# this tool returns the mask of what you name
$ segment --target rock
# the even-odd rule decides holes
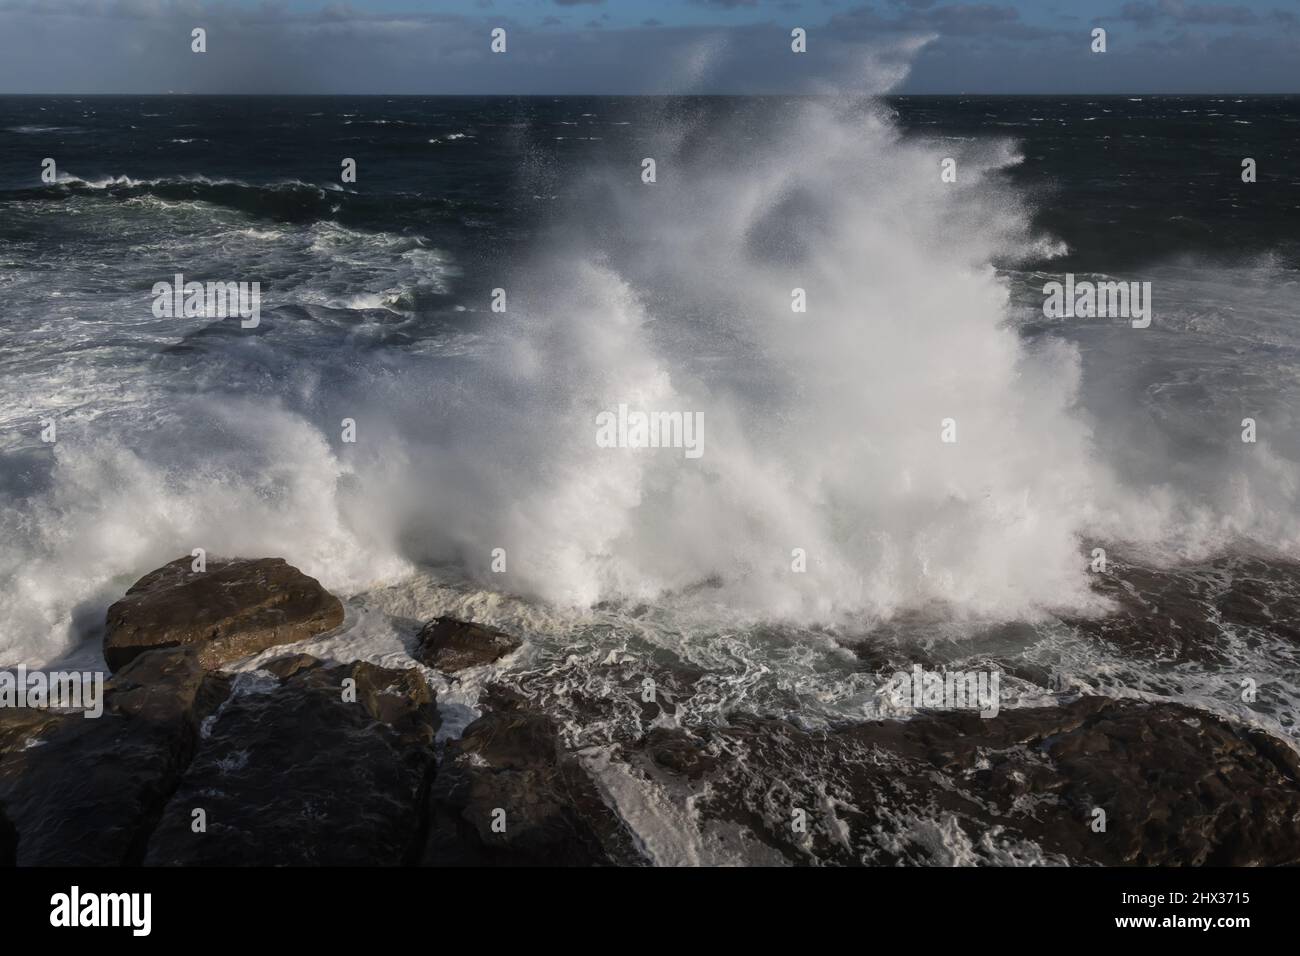
[[[418,635],[417,659],[429,666],[446,673],[452,673],[471,667],[492,663],[519,648],[523,642],[502,632],[478,624],[446,618],[438,618],[426,624]]]
[[[1237,558],[1232,562],[1230,587],[1216,596],[1215,605],[1225,621],[1244,628],[1252,628],[1276,634],[1300,645],[1300,563],[1277,559],[1266,561],[1250,558]]]
[[[206,572],[193,572],[188,556],[174,561],[142,577],[108,610],[104,652],[109,668],[116,670],[144,651],[163,647],[194,646],[201,664],[208,670],[275,645],[297,642],[341,625],[345,616],[341,602],[312,579],[278,558],[209,560]]]
[[[503,669],[478,699],[487,711],[445,746],[441,767],[435,767],[436,702],[420,668],[396,670],[365,663],[329,664],[307,654],[288,654],[233,677],[211,669],[225,660],[312,635],[343,620],[339,602],[281,560],[212,562],[207,574],[192,574],[184,558],[142,579],[110,612],[106,657],[115,666],[101,719],[41,710],[0,709],[0,865],[616,865],[747,862],[871,864],[1069,863],[1111,865],[1300,865],[1300,759],[1286,742],[1182,705],[1152,700],[1070,697],[1053,707],[1004,708],[991,720],[969,712],[924,711],[911,718],[807,728],[772,715],[805,713],[795,692],[740,696],[697,666],[644,655],[578,654],[531,670]],[[1112,589],[1120,610],[1110,618],[1076,624],[1095,639],[1164,661],[1209,664],[1227,660],[1234,638],[1272,648],[1293,639],[1300,579],[1289,566],[1214,566],[1157,573],[1120,564],[1098,587]],[[521,641],[481,625],[440,618],[419,633],[419,659],[447,673],[491,663],[521,647]],[[857,651],[865,672],[889,674],[902,645]],[[205,828],[196,834],[194,810],[202,809]]]
[[[579,762],[561,748],[556,722],[544,713],[518,708],[485,714],[469,726],[459,741],[449,741],[430,796],[430,827],[423,860],[425,865],[567,865],[634,864],[642,861],[621,821],[604,803],[597,788]]]
[[[492,682],[485,686],[479,698],[480,706],[487,710],[496,711],[525,710],[530,708],[531,702],[524,694],[515,688],[498,682]]]
[[[512,668],[485,689],[484,704],[494,710],[506,709],[499,703],[513,695],[523,695],[529,708],[558,715],[566,727],[578,731],[570,736],[570,746],[579,748],[613,739],[621,741],[639,740],[657,723],[678,721],[684,707],[703,686],[707,698],[716,694],[715,676],[692,664],[675,660],[645,660],[633,657],[613,659],[606,653],[568,655],[563,661],[550,661],[543,668],[526,671]],[[792,707],[797,702],[793,693],[789,697]]]
[[[656,727],[647,735],[645,743],[646,751],[657,765],[672,772],[694,780],[715,769],[719,759],[710,753],[686,731],[680,728],[668,728]]]
[[[730,758],[706,779],[708,796],[696,805],[702,819],[742,826],[760,843],[778,848],[789,860],[878,865],[1045,862],[1115,865],[1275,865],[1300,863],[1300,764],[1291,749],[1259,732],[1236,729],[1214,717],[1177,705],[1086,697],[1061,707],[1009,710],[988,721],[970,713],[933,713],[903,721],[873,721],[830,732],[808,732],[778,720],[746,716],[708,734],[708,752]],[[789,824],[796,808],[807,814],[807,838],[798,840]],[[1105,810],[1105,832],[1093,831],[1096,808]]]
[[[38,709],[0,709],[0,864],[88,866],[150,863],[393,864],[415,861],[423,844],[426,797],[434,763],[433,743],[438,721],[433,695],[418,670],[390,670],[362,662],[330,667],[304,654],[278,659],[260,671],[233,677],[205,671],[195,647],[145,652],[123,667],[105,686],[104,713],[99,719]],[[193,833],[191,811],[200,806],[207,812],[207,833]],[[355,694],[344,700],[344,679],[355,681]]]
[[[330,666],[303,654],[272,661],[261,671],[239,676],[233,693],[206,728],[196,754],[148,843],[147,865],[397,865],[414,861],[421,849],[424,805],[434,766],[434,739],[439,721],[433,693],[417,669],[393,670],[362,662]],[[192,830],[196,808],[206,813],[206,833]],[[344,680],[355,680],[355,700],[345,700]]]
[[[1300,644],[1300,563],[1278,559],[1269,562],[1232,555],[1201,564],[1168,569],[1151,569],[1114,560],[1107,573],[1094,575],[1093,588],[1116,603],[1116,612],[1099,618],[1063,618],[1072,627],[1113,647],[1120,656],[1173,663],[1196,662],[1225,668],[1237,660],[1235,646],[1242,640],[1252,640],[1263,634]]]
[[[200,722],[224,696],[223,680],[206,674],[193,651],[177,648],[141,654],[104,685],[104,713],[97,719],[39,709],[0,709],[0,801],[16,835],[16,860],[19,865],[66,866],[134,865],[140,863],[144,843],[193,752]]]
[[[4,807],[0,803],[0,867],[11,867],[16,865],[17,843],[17,832],[5,813]]]

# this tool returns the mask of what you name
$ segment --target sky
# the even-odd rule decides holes
[[[172,93],[565,94],[874,92],[929,93],[1300,93],[1300,0],[1010,0],[974,3],[943,0],[357,0],[327,3],[290,0],[0,0],[0,93]],[[191,30],[207,30],[207,52],[191,52]],[[791,52],[791,30],[806,30],[807,53]],[[497,28],[506,30],[506,52],[492,53],[490,33]],[[1091,51],[1093,27],[1106,29],[1106,53]]]

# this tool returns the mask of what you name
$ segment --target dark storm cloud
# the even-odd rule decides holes
[[[696,26],[649,21],[635,28],[614,22],[604,11],[584,27],[566,26],[528,9],[526,21],[501,8],[490,12],[438,13],[414,4],[416,13],[381,13],[342,1],[307,12],[270,3],[252,7],[190,0],[0,0],[0,92],[425,93],[524,93],[789,92],[873,87],[884,77],[897,81],[906,58],[914,61],[907,92],[1283,92],[1300,90],[1300,27],[1280,11],[1251,27],[1230,6],[1165,2],[1131,3],[1108,19],[1111,53],[1090,55],[1087,25],[1039,16],[1026,23],[1017,0],[1005,3],[951,3],[898,0],[824,12],[825,23],[806,17],[810,52],[795,56],[789,49],[789,26],[774,3],[765,7],[776,19],[755,23]],[[491,53],[489,31],[498,25],[508,30],[508,53]],[[199,25],[208,30],[208,53],[190,52],[190,30]],[[1165,25],[1163,32],[1140,28],[1148,23]]]
[[[1176,0],[1126,5],[1119,17],[1089,16],[1087,26],[1073,26],[1072,18],[1060,17],[1053,28],[1023,22],[1018,8],[1004,4],[946,4],[894,0],[884,11],[867,4],[833,17],[829,25],[837,37],[866,37],[893,30],[936,37],[916,57],[905,92],[1195,92],[1218,91],[1291,92],[1300,90],[1300,40],[1281,18],[1268,29],[1249,32],[1248,27],[1261,19],[1241,6],[1185,4]],[[1154,44],[1131,31],[1158,24],[1179,31],[1180,43]],[[1107,24],[1111,50],[1103,55],[1092,54],[1089,46],[1091,23]]]
[[[530,26],[502,13],[483,17],[425,12],[378,14],[339,3],[307,14],[272,5],[249,8],[203,4],[190,0],[64,0],[43,4],[0,1],[0,92],[69,92],[500,93],[753,91],[774,92],[805,89],[824,80],[854,52],[829,37],[822,37],[819,57],[799,58],[790,53],[788,27],[764,24],[712,29],[695,27],[614,28],[605,16],[564,32]],[[497,55],[490,51],[490,30],[498,25],[508,30],[508,53]],[[207,30],[207,53],[191,53],[189,32],[199,25]]]
[[[832,17],[829,26],[835,31],[849,31],[852,35],[861,36],[883,32],[910,32],[955,37],[991,36],[1022,40],[1032,40],[1064,35],[1063,31],[1054,31],[1022,23],[1019,10],[1012,6],[992,4],[950,4],[936,7],[908,4],[907,8],[882,15],[872,6],[863,6]]]
[[[1169,23],[1180,24],[1246,26],[1256,23],[1258,18],[1252,9],[1239,5],[1215,4],[1202,5],[1185,3],[1180,0],[1159,0],[1159,2],[1128,2],[1121,8],[1120,18],[1148,27]]]
[[[968,35],[994,34],[1024,39],[1033,39],[1051,35],[1053,31],[1032,27],[1021,22],[1019,11],[1013,7],[987,4],[957,4],[914,13],[908,19],[914,25],[923,25],[939,30],[942,34],[955,36]]]

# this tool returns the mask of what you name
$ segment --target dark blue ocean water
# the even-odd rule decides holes
[[[40,160],[52,155],[62,173],[94,183],[125,176],[134,182],[109,187],[105,200],[150,195],[173,200],[198,199],[274,222],[334,221],[346,227],[416,233],[464,254],[487,255],[527,240],[553,205],[570,203],[580,170],[595,161],[639,162],[647,134],[667,119],[689,125],[691,138],[710,147],[721,119],[759,103],[774,114],[798,102],[790,99],[577,97],[0,97],[0,201],[41,198],[55,203],[87,193],[74,182],[46,189],[39,182]],[[894,97],[886,101],[907,134],[953,140],[1006,137],[1018,142],[1025,161],[1006,173],[1032,204],[1035,222],[1066,242],[1078,256],[1065,264],[1074,269],[1114,270],[1185,252],[1231,259],[1281,251],[1294,263],[1300,227],[1300,96],[1035,97]],[[258,186],[295,182],[312,186],[337,183],[343,157],[358,159],[360,188],[326,196],[311,188],[262,190],[184,180],[197,176]],[[34,238],[11,211],[0,226],[5,242]],[[1243,184],[1240,163],[1247,156],[1258,160],[1258,183]],[[731,144],[742,163],[746,143]]]

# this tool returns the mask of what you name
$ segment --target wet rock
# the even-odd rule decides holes
[[[532,709],[562,715],[568,727],[575,731],[569,745],[579,748],[608,741],[638,740],[658,723],[677,720],[697,695],[710,699],[704,707],[716,706],[721,679],[694,665],[674,660],[647,661],[638,658],[612,659],[607,650],[596,650],[585,653],[571,652],[564,661],[555,661],[536,671],[504,674],[502,680],[510,682],[510,693],[521,695]]]
[[[480,697],[480,704],[485,710],[496,711],[504,711],[528,709],[531,702],[525,695],[518,690],[503,683],[494,682],[487,685]]]
[[[494,662],[521,647],[522,641],[502,632],[482,625],[448,618],[438,618],[425,625],[418,635],[417,659],[429,666],[446,673],[452,673],[468,668]]]
[[[232,694],[206,727],[197,751],[149,842],[145,863],[151,865],[396,865],[413,862],[421,849],[423,812],[434,765],[434,738],[439,721],[433,693],[417,669],[393,670],[362,662],[332,667],[303,654],[272,661],[261,671],[239,677]],[[207,832],[195,832],[196,809],[204,812]]]
[[[716,768],[719,759],[708,752],[701,742],[681,728],[655,728],[646,736],[645,749],[655,764],[674,773],[693,779],[697,779]]]
[[[17,839],[17,832],[5,813],[3,805],[0,805],[0,867],[10,867],[16,865]]]
[[[105,684],[104,714],[97,718],[38,709],[0,710],[0,801],[16,836],[17,864],[82,866],[138,864],[148,835],[193,752],[200,723],[220,701],[225,691],[221,680],[205,673],[194,652],[177,648],[141,654]]]
[[[1108,574],[1095,576],[1094,589],[1108,596],[1116,605],[1115,612],[1099,618],[1066,618],[1065,623],[1114,647],[1122,654],[1132,654],[1143,660],[1194,661],[1221,664],[1226,663],[1221,634],[1212,621],[1209,592],[1204,581],[1193,574],[1114,565]]]
[[[179,646],[193,646],[203,667],[210,669],[276,645],[299,641],[339,626],[345,617],[340,601],[307,576],[278,558],[209,560],[206,571],[194,573],[190,557],[177,559],[139,579],[108,611],[104,653],[110,668],[116,670],[146,650]]]
[[[1231,580],[1228,587],[1215,596],[1215,606],[1224,620],[1232,624],[1277,634],[1300,644],[1300,563],[1276,559],[1267,562],[1256,559],[1237,558],[1233,563]]]
[[[486,714],[469,726],[460,740],[449,742],[430,796],[430,828],[423,861],[427,865],[569,865],[632,864],[642,862],[621,820],[605,805],[596,786],[576,758],[563,751],[554,719],[536,711],[516,708]]]
[[[1003,711],[990,721],[969,713],[933,713],[905,721],[871,721],[832,732],[809,732],[778,720],[747,717],[710,732],[708,750],[727,757],[707,779],[709,795],[697,805],[703,819],[737,824],[793,861],[861,864],[1088,863],[1111,865],[1272,865],[1300,863],[1300,763],[1288,747],[1256,731],[1245,731],[1183,706],[1088,697],[1060,707]],[[806,813],[806,834],[791,826],[797,809]],[[1095,831],[1096,809],[1105,811],[1105,832]]]
[[[1100,618],[1065,618],[1072,627],[1114,647],[1119,653],[1141,659],[1172,662],[1191,661],[1229,667],[1234,661],[1232,630],[1248,640],[1264,633],[1300,643],[1300,564],[1284,560],[1263,561],[1231,555],[1204,564],[1168,569],[1153,569],[1114,561],[1107,573],[1094,575],[1094,588],[1114,601],[1117,611]]]

